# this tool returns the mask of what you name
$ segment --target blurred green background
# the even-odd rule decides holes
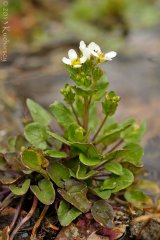
[[[9,0],[9,20],[12,31],[11,32],[11,47],[17,48],[24,47],[24,44],[28,44],[32,47],[35,48],[54,41],[59,41],[71,39],[77,40],[82,39],[88,41],[97,41],[104,47],[111,48],[113,47],[117,49],[121,47],[124,43],[124,39],[128,36],[131,31],[144,29],[153,27],[159,25],[160,11],[160,2],[157,0],[84,0],[29,0],[25,1],[19,0]]]

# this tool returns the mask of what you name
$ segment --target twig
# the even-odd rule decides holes
[[[11,193],[7,195],[7,196],[2,202],[0,206],[1,208],[0,207],[0,212],[4,210],[3,209],[9,205],[12,201],[13,199],[12,200],[13,194],[14,193]]]
[[[127,205],[129,204],[125,201],[117,197],[115,197],[114,200],[119,203],[123,205]]]
[[[81,126],[82,126],[82,125],[79,119],[75,109],[72,103],[71,106],[71,107],[74,115],[76,119],[78,124]]]
[[[38,202],[38,200],[36,196],[34,196],[33,203],[31,208],[29,212],[26,216],[26,217],[23,218],[20,223],[19,222],[16,228],[15,228],[10,237],[10,240],[13,240],[15,236],[24,223],[26,223],[33,215],[36,209]]]
[[[60,229],[58,227],[50,223],[49,222],[48,228],[50,228],[54,230],[54,231],[58,231]]]
[[[107,119],[108,115],[106,115],[99,127],[92,139],[91,141],[94,141],[98,135],[104,124]]]
[[[10,233],[14,227],[14,226],[16,222],[20,211],[25,197],[23,196],[20,200],[20,201],[16,210],[16,212],[12,221],[10,225]]]
[[[36,235],[36,232],[42,221],[45,216],[46,213],[49,207],[49,205],[45,205],[45,206],[42,212],[41,213],[40,217],[39,218],[36,222],[33,228],[31,236],[31,239],[35,239]]]
[[[138,217],[135,218],[131,221],[136,222],[142,222],[150,220],[148,219],[156,218],[160,218],[160,213],[155,213],[151,214],[145,215]]]

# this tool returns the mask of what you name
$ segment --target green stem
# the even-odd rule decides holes
[[[97,171],[101,169],[105,164],[113,160],[115,158],[113,157],[110,159],[105,160],[98,165],[94,167],[94,170],[98,170]]]
[[[108,115],[106,115],[99,127],[92,139],[91,141],[94,142],[92,141],[96,141],[95,140],[102,128],[107,119]]]
[[[88,125],[89,111],[89,107],[90,101],[89,103],[88,97],[84,97],[84,110],[83,123],[83,127],[86,131],[86,133],[88,129]]]
[[[71,106],[72,110],[77,122],[81,127],[82,125],[79,119],[74,107],[72,103]]]
[[[108,153],[112,152],[113,151],[119,147],[123,142],[123,139],[119,139],[119,141],[117,141],[117,143],[110,149]]]

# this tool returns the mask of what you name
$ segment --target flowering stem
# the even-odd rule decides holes
[[[84,100],[84,113],[83,122],[83,126],[86,131],[88,130],[88,124],[89,112],[89,108],[90,100],[89,102],[88,97],[85,97]]]
[[[97,175],[93,177],[93,179],[101,181],[101,180],[105,180],[106,178],[107,177],[111,175],[110,173],[103,173],[98,175]]]
[[[15,236],[23,224],[27,222],[33,215],[36,209],[38,202],[38,200],[36,196],[34,196],[34,198],[32,206],[29,212],[21,221],[17,226],[12,233],[10,237],[10,240],[13,240]]]
[[[34,226],[32,231],[31,238],[31,239],[35,239],[36,235],[36,232],[42,221],[45,216],[46,213],[49,207],[49,205],[45,205],[45,206],[42,212],[41,213],[41,214]]]
[[[94,167],[94,170],[102,170],[102,167],[107,163],[113,160],[115,158],[110,158],[112,159],[107,160],[109,159],[103,161],[103,162],[98,165]]]
[[[76,119],[78,124],[81,126],[82,126],[82,125],[79,119],[74,107],[72,103],[71,106],[71,107],[74,115]]]
[[[99,127],[97,131],[93,137],[91,141],[94,141],[98,135],[102,128],[107,119],[108,115],[106,115]]]
[[[116,150],[118,146],[119,148],[119,144],[120,146],[123,142],[123,139],[119,139],[119,141],[110,149],[108,153],[109,153],[115,150],[115,148]]]

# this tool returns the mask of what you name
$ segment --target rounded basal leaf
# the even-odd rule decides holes
[[[31,99],[27,99],[27,106],[29,110],[34,121],[35,122],[37,122],[41,124],[42,125],[46,126],[50,124],[51,122],[51,115],[41,106],[32,100]]]
[[[29,124],[25,127],[24,132],[25,137],[29,143],[38,148],[43,149],[43,150],[47,148],[47,142],[46,142],[49,138],[49,137],[46,127],[43,126],[39,123],[36,122],[34,123]]]
[[[87,166],[94,166],[100,163],[101,161],[101,159],[92,157],[89,157],[85,155],[82,153],[81,154],[80,152],[79,157],[80,162]]]
[[[110,190],[102,190],[99,188],[90,188],[90,189],[92,193],[92,194],[96,195],[105,200],[109,199],[111,195],[112,191]]]
[[[43,161],[42,160],[43,157],[42,156],[40,152],[34,149],[26,149],[22,152],[21,159],[21,160],[24,166],[32,170],[39,171],[41,170],[41,166]]]
[[[30,179],[26,179],[20,187],[15,184],[9,186],[10,190],[16,195],[20,196],[25,194],[28,190],[30,185]]]
[[[105,180],[104,180],[103,184],[100,188],[101,190],[105,190],[108,189],[106,190],[110,189],[114,189],[116,187],[117,183],[113,177],[112,175],[111,177],[109,177]]]
[[[130,189],[126,191],[124,195],[125,199],[129,202],[134,206],[138,208],[142,209],[148,205],[150,204],[150,205],[152,204],[152,200],[146,195],[145,194],[145,193],[137,189]]]
[[[49,205],[53,203],[55,199],[55,192],[52,182],[46,179],[44,179],[40,181],[39,180],[38,185],[32,185],[30,186],[31,190],[34,194],[43,204],[48,205]]]
[[[76,174],[76,178],[80,180],[84,180],[89,178],[97,174],[97,171],[93,170],[91,170],[87,172],[87,167],[85,165],[81,164],[79,164],[78,167]]]
[[[86,195],[88,190],[86,185],[85,185],[81,182],[76,181],[72,179],[65,181],[65,190],[63,189],[58,189],[58,191],[63,198],[68,202],[71,203],[71,204],[82,212],[85,213],[89,211],[91,206],[91,202],[88,200]]]
[[[122,175],[123,173],[123,168],[121,164],[116,162],[110,162],[106,164],[105,167],[106,170],[113,173],[117,175]]]
[[[67,226],[81,214],[81,212],[77,209],[73,207],[70,207],[70,204],[62,200],[60,203],[59,207],[57,212],[58,218],[59,221],[62,226]]]
[[[101,190],[110,189],[112,189],[112,193],[117,192],[128,187],[129,186],[133,183],[134,179],[133,173],[129,170],[125,168],[123,168],[123,174],[120,176],[113,174],[107,179],[103,182],[103,184],[101,188]]]
[[[46,168],[48,165],[48,160],[44,158],[43,153],[42,154],[41,150],[33,149],[26,149],[22,152],[21,157],[21,161],[23,164],[27,169],[41,173],[44,177],[48,178],[47,172],[42,168]]]
[[[55,150],[46,150],[45,153],[47,155],[54,158],[66,158],[67,156],[68,155],[64,152]]]
[[[70,174],[69,169],[62,164],[58,162],[54,162],[50,163],[47,169],[47,171],[50,177],[55,183],[57,186],[62,187],[64,186],[64,180],[68,179],[70,178]]]
[[[113,223],[114,213],[112,206],[108,204],[105,200],[99,200],[95,202],[94,202],[93,206],[91,208],[91,212],[93,217],[97,222],[106,227],[111,228],[113,227]]]
[[[113,175],[111,176],[111,180],[114,182],[116,182],[116,187],[111,191],[114,192],[118,192],[123,189],[127,188],[129,186],[133,183],[134,179],[133,173],[129,170],[125,168],[123,168],[123,174],[120,176]]]

